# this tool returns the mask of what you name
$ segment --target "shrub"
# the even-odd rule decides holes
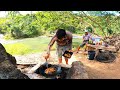
[[[5,33],[4,39],[9,40],[10,39],[14,39],[11,34],[7,33],[6,35]]]

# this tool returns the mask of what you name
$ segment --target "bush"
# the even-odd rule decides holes
[[[12,31],[12,37],[16,39],[22,38],[23,34],[21,30],[18,28],[16,28],[16,29]]]
[[[9,34],[5,34],[4,39],[9,40],[10,39],[14,39],[11,34],[7,33]]]
[[[90,32],[92,33],[93,31],[92,27],[87,27],[86,29]]]

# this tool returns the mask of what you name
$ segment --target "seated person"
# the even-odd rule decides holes
[[[83,47],[87,44],[89,43],[90,39],[93,41],[91,35],[88,31],[89,30],[85,30],[85,35],[83,36],[83,40],[82,44],[79,44],[81,45],[77,48],[76,52],[77,51],[78,54],[78,50],[79,51],[81,47]],[[85,50],[86,52],[86,47]]]

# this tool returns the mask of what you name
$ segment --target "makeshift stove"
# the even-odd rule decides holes
[[[116,58],[116,53],[109,51],[105,51],[99,50],[98,54],[96,55],[95,60],[100,61],[98,62],[109,63],[114,62]]]
[[[34,72],[41,75],[47,78],[52,79],[66,79],[66,78],[68,71],[70,68],[64,67],[57,65],[47,64],[49,65],[42,64],[44,65],[42,65]]]

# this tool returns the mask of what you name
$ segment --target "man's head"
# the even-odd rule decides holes
[[[56,33],[57,38],[60,39],[61,39],[66,37],[66,31],[63,29],[58,29]]]
[[[85,30],[85,35],[88,35],[88,30]]]

